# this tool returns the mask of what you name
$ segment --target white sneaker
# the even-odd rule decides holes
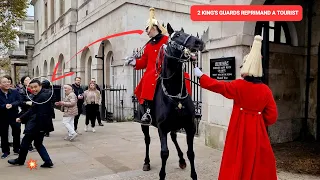
[[[92,132],[95,133],[97,131],[93,128],[92,127]]]
[[[70,140],[70,136],[66,136],[65,135],[64,140]]]
[[[75,133],[71,136],[70,141],[74,140],[77,136],[79,134]]]
[[[84,131],[87,132],[88,130],[88,126],[89,125],[85,126]]]

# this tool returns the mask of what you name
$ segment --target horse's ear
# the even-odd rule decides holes
[[[170,36],[174,31],[170,24],[168,22],[167,25],[167,31]]]
[[[180,31],[183,32],[184,32],[184,30],[182,26]]]

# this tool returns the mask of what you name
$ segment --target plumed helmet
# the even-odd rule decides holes
[[[240,72],[241,75],[246,74],[250,76],[257,77],[261,77],[263,76],[262,61],[262,57],[261,52],[262,42],[263,38],[259,35],[258,35],[254,37],[254,41],[251,49],[249,53],[243,58],[243,63]]]
[[[162,34],[166,34],[167,32],[167,31],[159,22],[155,17],[155,9],[153,8],[148,9],[150,10],[149,18],[146,23],[146,28],[148,32],[151,30],[152,26],[158,26],[158,27],[161,31]]]

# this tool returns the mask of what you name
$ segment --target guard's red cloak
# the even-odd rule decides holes
[[[200,86],[206,89],[220,94],[229,99],[233,99],[234,103],[225,143],[221,165],[220,169],[219,180],[277,180],[275,157],[267,134],[266,127],[276,122],[278,115],[276,104],[271,91],[267,85],[261,83],[255,84],[241,79],[228,82],[218,81],[207,76],[208,75],[203,75],[200,79]]]
[[[140,104],[143,104],[144,100],[153,100],[153,99],[155,92],[158,75],[156,71],[156,60],[158,56],[159,51],[162,45],[167,43],[168,39],[168,36],[163,35],[159,42],[155,44],[151,44],[150,41],[145,47],[144,52],[140,59],[137,59],[135,69],[138,70],[147,68],[143,75],[138,85],[135,89],[135,94]],[[189,80],[185,80],[186,88],[187,89],[189,94],[191,95],[191,85]],[[186,78],[190,79],[189,74],[185,72],[185,78]]]

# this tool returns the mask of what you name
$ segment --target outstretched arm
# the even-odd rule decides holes
[[[272,94],[271,90],[269,90],[268,97],[268,102],[264,110],[263,111],[263,118],[265,122],[266,127],[267,126],[269,126],[275,123],[278,117],[278,113],[276,104]]]
[[[229,99],[234,99],[236,95],[236,88],[235,81],[227,82],[221,81],[211,78],[208,76],[204,74],[200,77],[200,86],[203,88],[213,92],[218,93]]]

